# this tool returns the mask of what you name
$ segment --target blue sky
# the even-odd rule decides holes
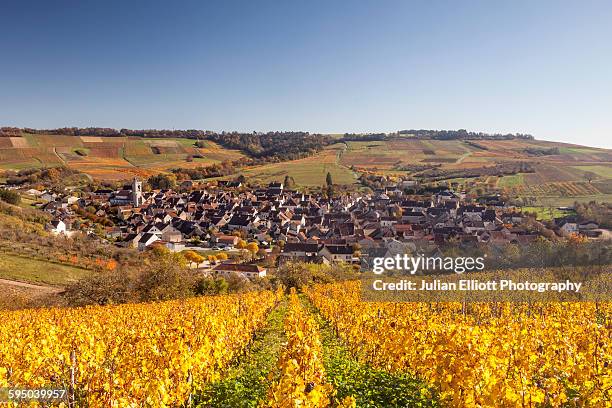
[[[533,133],[537,138],[612,148],[612,2],[521,1],[505,2],[479,1],[352,1],[158,1],[4,1],[0,7],[0,124],[32,127],[89,126],[257,131],[278,130],[306,130],[314,132],[373,132],[412,128],[457,129]]]

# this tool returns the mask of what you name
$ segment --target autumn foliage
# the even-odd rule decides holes
[[[609,304],[579,303],[551,303],[529,304],[493,303],[471,304],[468,312],[461,303],[413,303],[361,302],[359,282],[348,282],[315,286],[307,291],[308,296],[335,328],[354,354],[365,363],[394,372],[409,372],[427,381],[440,391],[443,402],[452,407],[475,407],[584,406],[607,407],[612,399],[612,323],[612,310]]]

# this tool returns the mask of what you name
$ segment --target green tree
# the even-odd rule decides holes
[[[197,295],[212,295],[223,294],[227,293],[229,285],[225,279],[221,278],[215,278],[205,277],[196,281],[194,288],[194,293]]]
[[[112,271],[105,271],[93,274],[68,285],[63,293],[63,297],[69,306],[77,307],[94,304],[101,305],[117,304],[129,302],[133,302],[139,300],[134,293],[130,289],[133,283],[131,275],[127,271],[116,269]]]
[[[586,171],[585,173],[584,171],[583,177],[590,183],[591,183],[593,179],[597,178],[597,174],[591,171]]]
[[[295,181],[293,177],[288,175],[286,175],[283,183],[285,188],[287,189],[291,189],[295,188]]]
[[[193,278],[187,269],[185,259],[181,254],[173,253],[162,245],[153,245],[153,248],[148,252],[148,256],[144,263],[144,267],[141,272],[136,283],[138,292],[142,301],[154,301],[188,297],[193,294],[192,290],[193,284]]]
[[[1,189],[0,190],[0,200],[1,200],[9,204],[16,205],[18,205],[21,201],[21,196],[16,192],[11,190]]]
[[[154,189],[173,189],[176,185],[176,176],[173,174],[158,174],[152,176],[148,178],[148,184]]]

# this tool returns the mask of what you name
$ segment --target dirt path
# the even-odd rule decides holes
[[[0,278],[0,285],[10,285],[23,288],[32,289],[49,292],[61,292],[62,289],[54,287],[49,286],[37,285],[18,281],[3,279]]]
[[[62,164],[67,164],[66,162],[60,155],[57,151],[57,149],[55,146],[53,149],[54,154],[55,154]]]

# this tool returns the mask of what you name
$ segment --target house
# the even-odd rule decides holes
[[[394,238],[384,240],[384,246],[392,256],[398,255],[408,254],[416,252],[416,245],[412,242],[402,242]]]
[[[69,196],[62,198],[61,202],[66,204],[71,205],[79,201],[79,197],[72,196]]]
[[[396,217],[385,216],[380,218],[380,223],[381,227],[390,227],[397,223],[398,222]]]
[[[274,182],[270,183],[268,187],[267,192],[269,195],[278,195],[282,194],[283,190],[283,183]]]
[[[438,204],[450,201],[458,200],[459,199],[458,195],[451,191],[447,190],[436,194],[435,199]]]
[[[44,191],[39,197],[41,200],[46,201],[54,201],[58,196],[57,194],[52,192]]]
[[[326,245],[319,251],[319,255],[323,257],[328,263],[337,263],[344,262],[351,263],[353,260],[353,250],[352,246],[346,245]]]
[[[160,239],[157,235],[150,233],[146,233],[141,236],[141,237],[138,242],[138,249],[140,250],[144,250],[144,249],[157,241],[161,240]]]
[[[91,193],[91,197],[94,199],[109,199],[113,193],[113,190],[107,189],[99,189]]]
[[[283,256],[294,258],[309,257],[317,256],[321,247],[318,243],[286,243],[284,247],[282,252]]]
[[[426,216],[424,212],[420,211],[404,211],[402,214],[402,221],[406,223],[413,224],[417,224],[423,222],[425,222],[426,218]]]
[[[120,243],[120,245],[129,248],[136,248],[138,247],[138,243],[140,240],[142,236],[142,234],[137,234],[131,233],[133,234],[128,234]]]
[[[50,222],[47,226],[47,228],[51,233],[56,234],[65,234],[67,230],[66,225],[62,220],[55,220]]]
[[[240,238],[236,236],[230,235],[217,235],[215,239],[216,243],[220,246],[227,247],[235,247],[238,243],[240,240]]]
[[[233,274],[236,274],[242,277],[247,278],[265,277],[267,273],[267,269],[262,267],[258,265],[248,264],[244,264],[224,263],[219,265],[213,269],[214,273],[218,275],[229,276]]]
[[[560,226],[560,230],[568,234],[577,233],[578,231],[578,224],[575,222],[565,221],[563,222],[562,222]]]
[[[227,224],[230,231],[236,230],[237,229],[241,229],[247,231],[252,227],[252,219],[250,216],[238,214],[233,215]]]
[[[162,229],[161,239],[167,242],[172,243],[178,243],[182,241],[182,233],[177,229],[171,226],[167,226],[169,227]]]
[[[42,195],[44,193],[40,191],[35,189],[30,189],[26,191],[26,194],[38,197]]]
[[[126,205],[131,203],[132,194],[130,190],[126,190],[124,189],[113,193],[109,200],[110,204],[114,206],[115,205]]]

